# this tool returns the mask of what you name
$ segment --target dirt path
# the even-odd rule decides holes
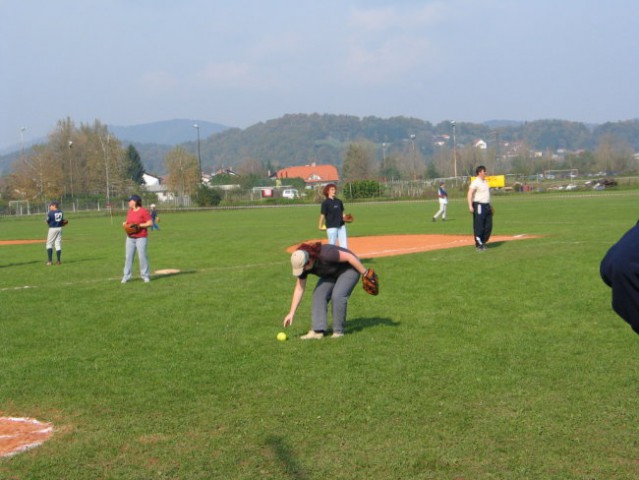
[[[40,243],[44,243],[47,241],[45,240],[0,240],[0,246],[5,245],[18,245],[29,244]]]
[[[435,250],[469,246],[474,246],[474,241],[471,235],[391,235],[360,237],[348,237],[349,249],[356,253],[361,258],[370,258],[409,254]],[[489,243],[539,238],[531,235],[517,235],[513,236],[492,236]],[[326,238],[309,240],[305,242],[319,242],[326,243]],[[296,248],[298,244],[287,247],[287,252],[292,253]]]

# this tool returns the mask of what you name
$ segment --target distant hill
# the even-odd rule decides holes
[[[199,125],[202,166],[205,173],[223,167],[237,167],[247,160],[256,160],[271,170],[294,165],[302,165],[314,162],[341,166],[345,150],[352,141],[364,140],[376,144],[380,157],[384,144],[385,154],[392,155],[404,152],[413,146],[427,159],[434,155],[436,140],[450,142],[451,124],[447,121],[434,124],[420,119],[402,116],[389,118],[320,114],[288,114],[279,118],[258,123],[245,129],[233,128],[207,121],[179,119],[131,126],[109,126],[110,131],[118,137],[125,148],[131,143],[138,150],[146,170],[157,175],[165,174],[164,158],[171,149],[178,145],[195,154],[197,150],[197,132],[192,125]],[[525,142],[530,148],[541,151],[572,150],[595,150],[603,136],[613,136],[639,153],[639,120],[634,119],[595,125],[563,120],[539,120],[527,122],[508,120],[492,120],[482,123],[456,121],[456,138],[458,149],[479,139],[494,144],[497,139],[501,142]],[[12,163],[20,156],[19,146],[17,151],[0,156],[0,175],[9,174]]]
[[[197,139],[197,130],[193,125],[198,125],[200,138],[201,140],[215,133],[221,132],[231,127],[206,121],[198,120],[174,119],[130,126],[124,126],[108,125],[109,130],[124,143],[153,144],[172,146]]]

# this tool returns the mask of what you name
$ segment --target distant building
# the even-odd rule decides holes
[[[146,173],[143,173],[142,177],[143,179],[143,184],[144,186],[155,185],[160,185],[161,181],[161,178],[157,176]]]
[[[332,165],[317,165],[313,162],[312,165],[287,167],[276,172],[276,179],[282,180],[292,178],[302,178],[306,184],[306,186],[319,186],[331,183],[335,183],[339,181],[339,175],[336,167]]]
[[[174,194],[168,191],[168,189],[164,183],[163,178],[147,173],[143,173],[143,183],[142,185],[147,192],[156,194],[159,202],[165,202],[170,201],[174,199]]]

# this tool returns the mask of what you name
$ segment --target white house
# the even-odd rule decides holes
[[[487,144],[484,140],[480,139],[479,139],[475,141],[474,146],[474,147],[482,150],[486,150],[487,148]]]

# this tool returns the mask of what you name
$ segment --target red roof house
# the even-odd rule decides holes
[[[300,166],[294,166],[285,168],[277,171],[276,178],[280,179],[295,178],[301,178],[305,181],[307,185],[319,185],[338,182],[339,178],[338,172],[336,167],[332,165],[320,165],[310,164],[312,165]]]

